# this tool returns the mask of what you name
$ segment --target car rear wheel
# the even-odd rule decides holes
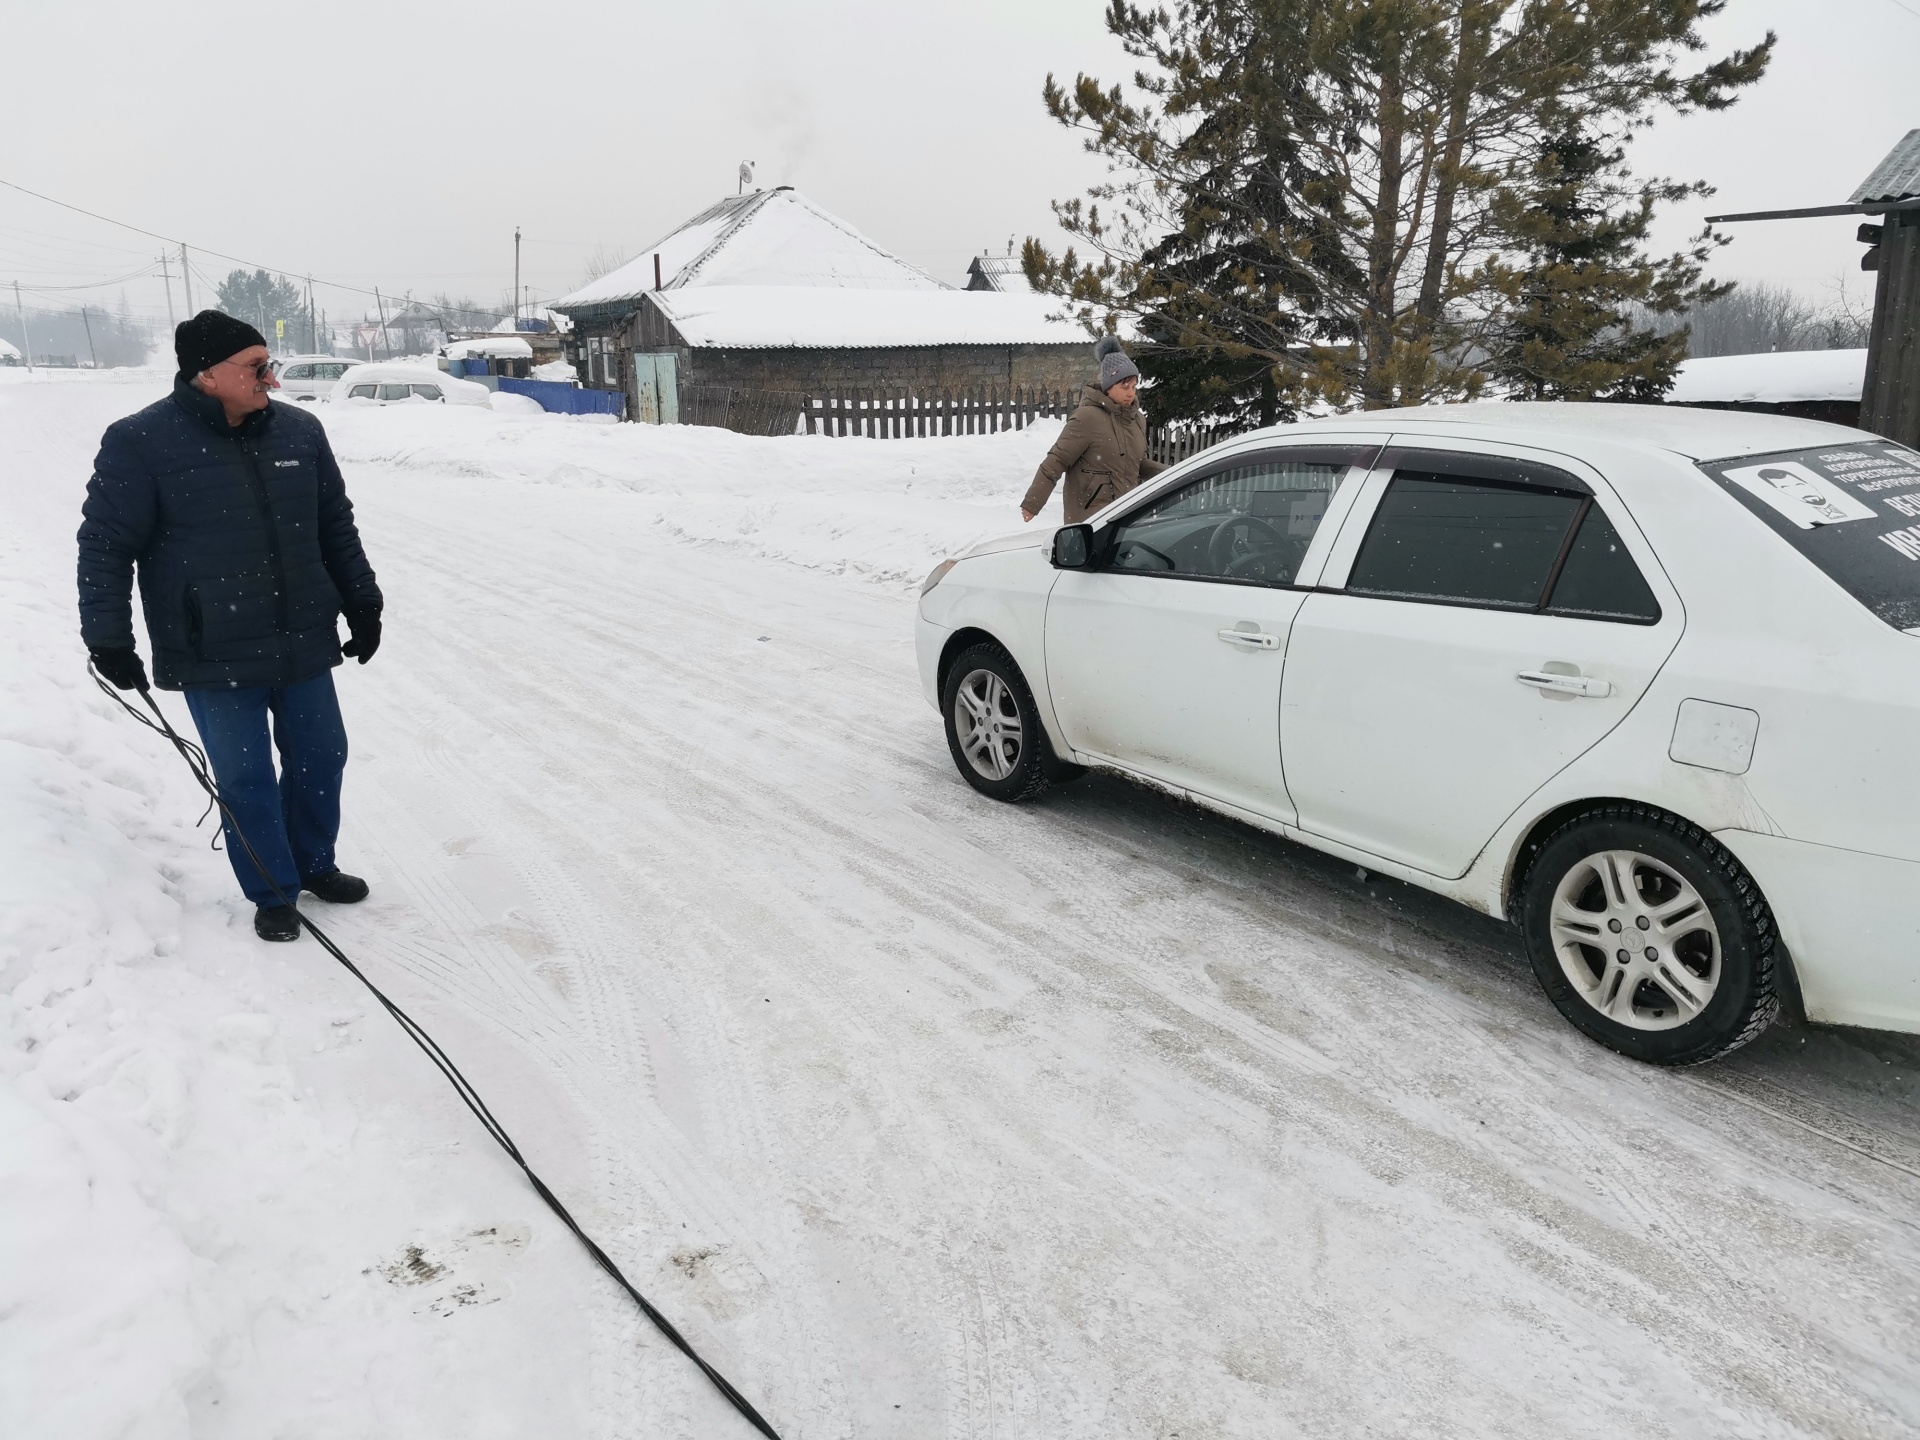
[[[1779,1009],[1775,986],[1776,930],[1768,904],[1737,858],[1696,825],[1648,807],[1619,805],[1575,817],[1548,835],[1535,851],[1521,886],[1520,916],[1534,973],[1560,1012],[1587,1035],[1632,1058],[1669,1066],[1712,1060],[1750,1041],[1765,1029]]]
[[[1064,768],[1055,760],[1024,676],[1007,652],[998,645],[984,643],[970,647],[953,660],[944,688],[942,708],[950,751],[962,776],[980,793],[1004,801],[1021,801],[1040,794]]]

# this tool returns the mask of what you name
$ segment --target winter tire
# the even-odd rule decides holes
[[[942,709],[949,749],[962,776],[979,792],[997,800],[1017,802],[1039,795],[1064,767],[1055,759],[1027,683],[1014,660],[998,644],[982,643],[966,649],[952,662],[943,691]]]
[[[1645,806],[1616,805],[1575,817],[1546,836],[1534,852],[1519,889],[1520,918],[1535,975],[1561,1014],[1589,1036],[1630,1058],[1670,1066],[1697,1064],[1724,1055],[1758,1036],[1777,1014],[1775,925],[1769,907],[1751,877],[1733,854],[1693,823]]]

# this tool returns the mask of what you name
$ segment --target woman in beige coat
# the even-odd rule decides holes
[[[1144,418],[1135,401],[1139,372],[1113,336],[1100,339],[1094,351],[1100,366],[1098,383],[1086,385],[1078,405],[1040,467],[1021,504],[1022,520],[1029,522],[1039,513],[1064,473],[1066,481],[1063,502],[1066,524],[1077,523],[1165,467],[1147,458]]]

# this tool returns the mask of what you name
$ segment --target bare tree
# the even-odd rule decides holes
[[[1834,284],[1831,298],[1820,304],[1787,285],[1761,281],[1740,283],[1727,293],[1694,306],[1678,317],[1647,316],[1654,327],[1670,333],[1684,326],[1691,332],[1688,353],[1692,358],[1785,351],[1856,348],[1866,345],[1871,305],[1855,295],[1843,274]]]
[[[617,269],[633,258],[625,247],[600,242],[583,263],[581,285],[588,284]]]

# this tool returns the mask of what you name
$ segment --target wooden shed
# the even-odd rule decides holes
[[[1052,318],[1056,303],[1033,294],[958,291],[888,252],[787,186],[721,200],[613,272],[550,304],[572,321],[572,357],[587,385],[627,391],[629,416],[654,422],[712,424],[764,434],[794,429],[803,397],[999,395],[1070,395],[1092,374],[1091,341],[1076,325]]]

